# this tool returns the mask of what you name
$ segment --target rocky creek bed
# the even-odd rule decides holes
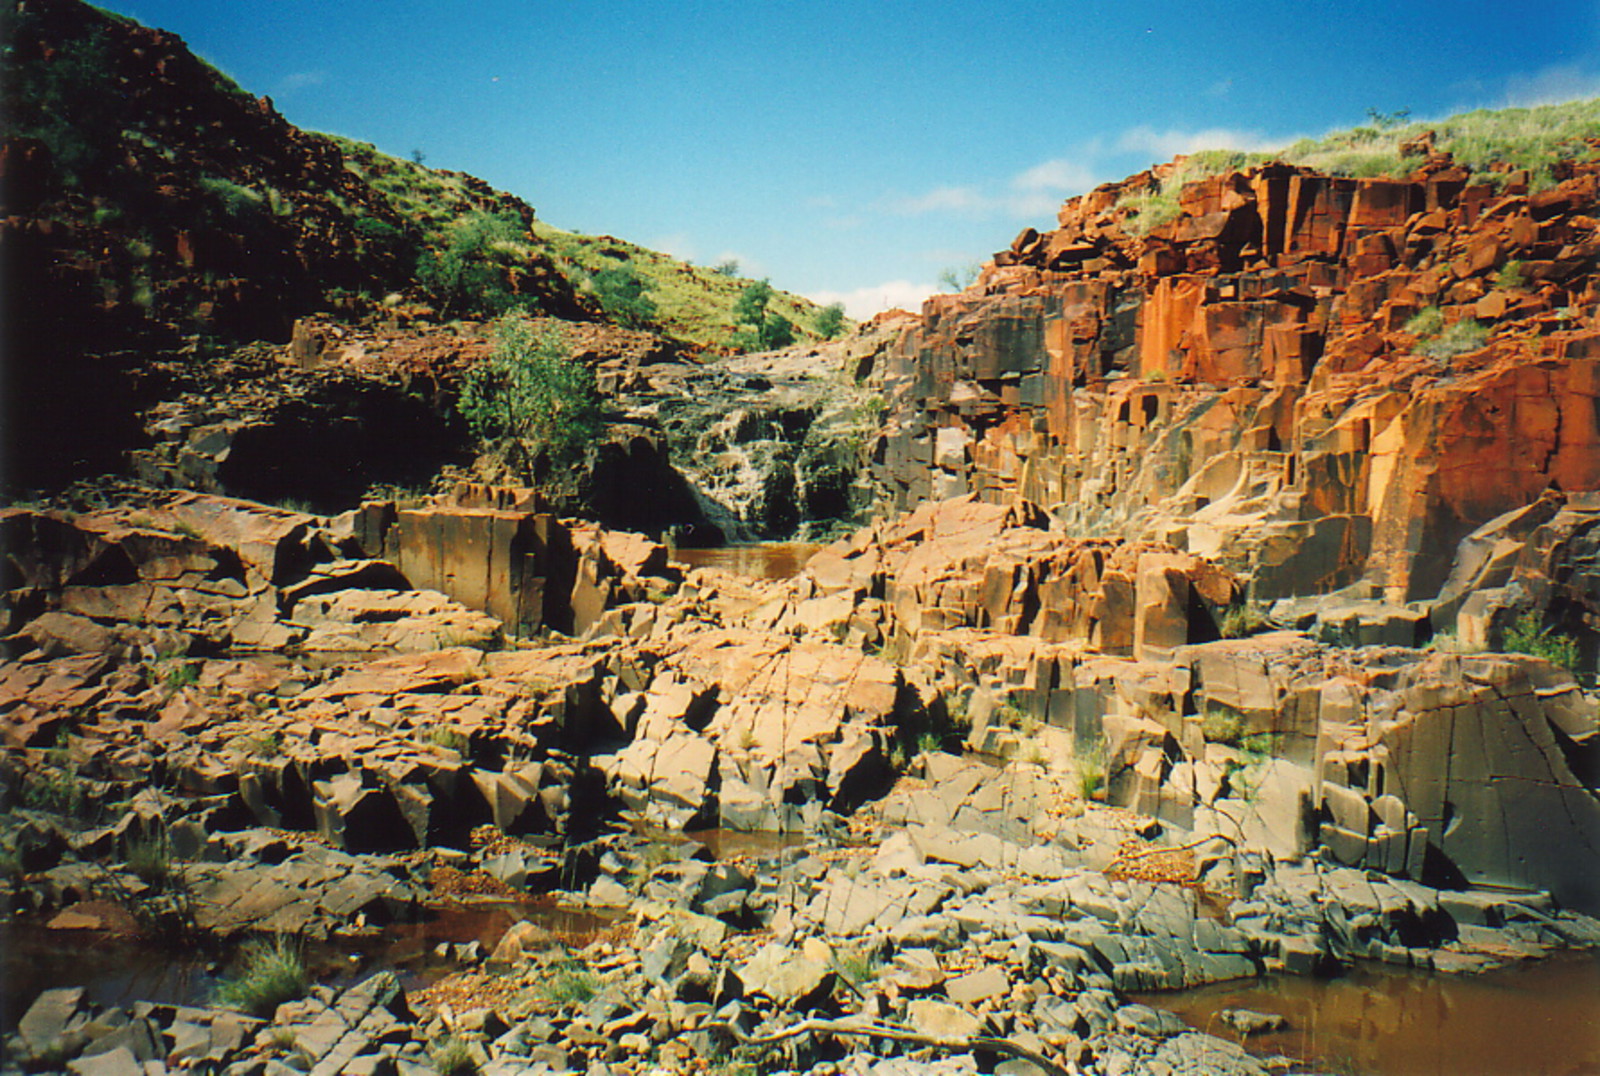
[[[1216,639],[1212,606],[1232,600],[1228,578],[1172,549],[1067,539],[1027,507],[951,501],[821,550],[795,578],[764,580],[673,564],[657,544],[524,512],[445,502],[412,509],[377,503],[333,520],[219,497],[182,494],[102,513],[0,512],[8,549],[8,659],[0,664],[9,930],[86,939],[80,975],[8,985],[5,1069],[85,1073],[422,1073],[471,1064],[483,1072],[1243,1073],[1337,1069],[1346,1059],[1272,1038],[1260,1057],[1239,1042],[1276,1024],[1265,998],[1222,1019],[1169,992],[1282,975],[1297,983],[1379,965],[1408,975],[1469,976],[1600,944],[1588,888],[1594,702],[1569,675],[1534,657],[1332,645],[1288,623],[1247,639]],[[324,977],[307,998],[250,1016],[207,1001],[204,981],[226,974],[240,940],[263,935],[296,938]],[[187,986],[176,969],[139,998],[90,985],[119,974],[110,936],[163,937],[202,958]],[[605,917],[578,934],[546,918],[552,905]],[[462,921],[460,907],[498,910],[457,937],[428,926]],[[1455,746],[1446,772],[1425,748],[1443,729]],[[1284,1035],[1320,1036],[1320,1026],[1292,1013]]]
[[[460,1041],[486,1072],[849,1071],[877,1072],[1052,1071],[1006,1055],[1015,1046],[1070,1072],[1442,1071],[1417,1067],[1422,1056],[1455,1072],[1566,1072],[1590,1053],[1594,962],[1551,961],[1552,981],[1531,992],[1510,979],[1351,969],[1333,925],[1386,902],[1390,924],[1432,913],[1454,938],[1407,951],[1412,965],[1459,969],[1501,964],[1600,939],[1600,923],[1567,913],[1547,915],[1520,901],[1385,887],[1356,872],[1312,863],[1272,873],[1250,898],[1207,909],[1189,888],[1076,865],[1138,822],[1109,808],[1074,819],[1084,852],[1045,854],[977,833],[906,830],[872,845],[820,841],[711,861],[703,844],[626,836],[609,840],[594,882],[562,899],[610,909],[615,920],[559,920],[543,912],[515,922],[504,903],[479,916],[450,912],[436,925],[360,930],[309,949],[325,983],[264,1021],[205,1006],[205,985],[219,970],[183,956],[176,967],[146,973],[151,1001],[107,1000],[106,982],[139,986],[98,935],[76,955],[95,964],[96,987],[48,988],[29,1001],[7,1044],[12,1065],[90,1073],[208,1070],[235,1072],[432,1072],[441,1040]],[[1546,1050],[1474,1054],[1484,1019],[1538,1011]],[[1206,1003],[1203,991],[1167,996],[1137,992],[1172,978],[1187,983],[1228,980],[1222,1000]],[[1341,977],[1318,981],[1302,963],[1327,943],[1323,969]],[[458,859],[469,877],[507,852]]]

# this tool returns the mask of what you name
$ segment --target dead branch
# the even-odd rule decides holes
[[[1052,1076],[1082,1076],[1075,1064],[1064,1068],[1042,1055],[1010,1039],[986,1036],[944,1037],[925,1034],[897,1025],[857,1019],[836,1020],[811,1018],[794,1025],[761,1035],[748,1035],[732,1023],[717,1025],[725,1028],[743,1045],[766,1045],[808,1033],[879,1038],[959,1052],[982,1050],[1009,1055],[1029,1062]]]

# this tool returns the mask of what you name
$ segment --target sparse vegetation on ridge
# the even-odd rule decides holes
[[[1434,149],[1452,154],[1456,162],[1488,182],[1500,183],[1511,170],[1526,169],[1533,190],[1553,185],[1555,165],[1564,158],[1582,158],[1595,152],[1584,142],[1600,133],[1600,98],[1532,107],[1472,111],[1433,121],[1407,119],[1408,113],[1372,116],[1375,122],[1314,138],[1301,139],[1277,151],[1206,150],[1190,155],[1184,164],[1185,182],[1278,159],[1344,177],[1407,176],[1421,160],[1401,157],[1400,145],[1432,131]]]
[[[1122,227],[1130,234],[1143,237],[1180,216],[1178,197],[1185,183],[1278,160],[1337,176],[1363,178],[1408,176],[1422,160],[1401,155],[1400,145],[1432,132],[1434,149],[1449,153],[1480,182],[1503,183],[1512,170],[1527,170],[1532,191],[1552,186],[1560,160],[1586,157],[1596,152],[1586,141],[1600,133],[1600,99],[1524,108],[1473,111],[1437,121],[1409,121],[1406,109],[1389,115],[1369,111],[1371,123],[1313,139],[1302,139],[1275,151],[1201,150],[1187,156],[1172,174],[1141,189],[1125,189],[1116,206],[1128,211]],[[1514,273],[1498,286],[1515,288],[1521,279]]]
[[[726,346],[740,327],[733,310],[739,296],[754,282],[739,276],[740,265],[728,258],[711,267],[696,266],[656,251],[608,236],[589,236],[562,230],[542,221],[534,221],[533,232],[581,291],[596,292],[596,278],[619,265],[628,267],[656,308],[650,322],[663,332],[685,342],[716,347]],[[836,314],[792,293],[773,288],[768,308],[796,327],[802,336],[824,340],[837,335],[851,327],[840,306]]]

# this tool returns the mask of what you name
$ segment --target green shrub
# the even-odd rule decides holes
[[[768,281],[764,279],[753,282],[744,288],[734,305],[733,314],[737,323],[741,324],[760,325],[765,318],[768,306],[773,296],[773,289]]]
[[[1243,730],[1244,724],[1242,715],[1232,710],[1217,708],[1208,708],[1202,716],[1201,725],[1203,738],[1209,742],[1233,745],[1239,743]]]
[[[1238,741],[1238,748],[1254,761],[1263,761],[1277,755],[1282,745],[1282,734],[1273,732],[1261,732],[1244,735]]]
[[[1082,800],[1091,800],[1097,797],[1106,783],[1108,759],[1105,740],[1097,740],[1089,747],[1080,749],[1075,762],[1078,795]]]
[[[298,946],[284,936],[278,936],[270,941],[258,939],[245,944],[238,973],[218,986],[215,998],[220,1005],[260,1017],[270,1017],[279,1005],[304,996],[310,984],[310,977]]]
[[[1258,608],[1248,603],[1240,603],[1227,607],[1218,626],[1221,636],[1226,639],[1235,639],[1247,637],[1260,632],[1270,626],[1270,621]]]
[[[128,110],[127,96],[116,87],[116,62],[105,30],[95,27],[42,56],[31,55],[26,44],[41,39],[43,14],[9,4],[0,29],[0,37],[6,38],[4,96],[0,113],[5,116],[7,133],[41,139],[49,150],[53,165],[68,186],[82,184],[86,176],[110,168],[116,159]]]
[[[440,301],[442,314],[460,314],[474,311],[500,315],[516,305],[516,298],[507,287],[508,267],[518,260],[518,247],[527,235],[521,221],[513,215],[476,212],[458,221],[444,251],[424,253],[419,260],[417,270],[418,281]]]
[[[432,726],[425,732],[424,737],[428,743],[453,751],[459,754],[465,754],[470,744],[469,738],[459,731],[441,726]]]
[[[592,284],[605,312],[621,325],[642,329],[650,326],[657,313],[656,306],[635,270],[625,264],[604,269],[592,276]]]
[[[480,1070],[471,1047],[465,1040],[447,1034],[429,1046],[428,1053],[430,1062],[439,1076],[470,1076]]]
[[[162,677],[163,684],[168,691],[173,693],[196,684],[200,677],[201,663],[195,661],[173,660],[167,666]]]
[[[1130,210],[1131,214],[1123,223],[1123,229],[1133,236],[1143,237],[1178,218],[1182,214],[1177,197],[1177,188],[1172,186],[1170,180],[1158,189],[1145,191],[1120,197],[1117,206]]]
[[[759,330],[759,342],[763,350],[775,350],[790,346],[796,339],[795,325],[784,317],[771,312],[764,321]]]
[[[389,243],[400,239],[403,233],[399,228],[385,221],[369,216],[360,216],[354,223],[354,230],[360,238],[379,243]]]
[[[1424,308],[1406,322],[1403,330],[1411,334],[1424,337],[1431,337],[1436,335],[1444,328],[1444,320],[1442,311],[1436,306],[1429,306]]]
[[[1241,170],[1260,162],[1267,155],[1239,150],[1219,149],[1197,151],[1189,156],[1185,163],[1184,171],[1194,178]]]
[[[825,339],[832,339],[838,336],[843,332],[845,321],[845,311],[842,303],[834,303],[823,307],[815,322],[816,332]]]
[[[1523,288],[1527,283],[1524,273],[1524,262],[1519,259],[1513,259],[1506,262],[1497,273],[1494,284],[1495,288],[1503,290],[1511,290]]]
[[[266,759],[279,757],[282,753],[283,743],[281,732],[275,729],[258,733],[236,736],[229,741],[228,746],[247,756]]]
[[[571,962],[555,967],[545,979],[536,984],[532,991],[532,999],[546,1007],[563,1008],[572,1005],[581,1005],[593,999],[599,991],[600,981],[596,974],[580,963]]]
[[[1505,632],[1504,647],[1505,652],[1525,654],[1538,657],[1569,670],[1575,669],[1578,662],[1578,645],[1575,639],[1567,635],[1553,633],[1542,628],[1539,614],[1532,609],[1521,615]]]
[[[1463,319],[1448,326],[1433,339],[1424,341],[1415,348],[1416,354],[1435,359],[1446,359],[1477,350],[1485,346],[1491,333],[1490,328],[1473,319]]]
[[[874,982],[880,976],[882,964],[876,953],[868,949],[836,950],[833,955],[833,963],[835,971],[851,986],[860,989]]]
[[[908,761],[917,754],[953,750],[957,751],[971,728],[966,696],[946,693],[928,707],[919,709],[898,727],[895,736],[897,755]],[[890,646],[898,646],[898,641],[891,641]]]
[[[733,308],[733,318],[738,325],[750,327],[736,332],[732,340],[734,345],[744,350],[773,350],[791,345],[796,337],[793,323],[770,308],[776,294],[768,280],[754,281],[742,291]]]
[[[201,188],[215,200],[224,216],[235,219],[246,217],[263,209],[266,201],[260,192],[221,177],[202,175],[199,181]]]
[[[600,402],[592,372],[571,358],[558,336],[538,328],[524,312],[513,311],[501,319],[494,330],[495,346],[490,356],[470,369],[463,380],[457,407],[475,435],[486,442],[500,444],[509,456],[518,457],[523,478],[534,482],[536,467],[542,462],[552,469],[574,465],[602,430]]]
[[[130,842],[126,849],[125,860],[130,872],[158,891],[164,891],[179,885],[179,879],[173,868],[170,846],[164,831],[151,836]]]
[[[19,800],[25,808],[77,818],[83,817],[90,811],[89,785],[70,764],[48,765],[43,770],[33,769],[26,773],[21,784]]]

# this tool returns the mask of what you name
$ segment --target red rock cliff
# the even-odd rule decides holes
[[[1277,162],[1184,185],[1177,218],[1139,238],[1124,196],[1157,184],[1178,162],[1065,203],[1055,232],[1024,231],[966,293],[933,297],[878,370],[892,406],[874,463],[888,501],[903,509],[927,497],[974,492],[997,502],[1024,495],[1086,533],[1159,538],[1212,557],[1249,576],[1257,599],[1324,592],[1366,577],[1395,599],[1434,594],[1459,540],[1481,523],[1553,489],[1600,489],[1600,436],[1596,416],[1600,343],[1595,270],[1600,140],[1590,140],[1588,160],[1565,162],[1554,187],[1530,194],[1525,173],[1502,174],[1491,185],[1437,153],[1406,179],[1339,179]]]

